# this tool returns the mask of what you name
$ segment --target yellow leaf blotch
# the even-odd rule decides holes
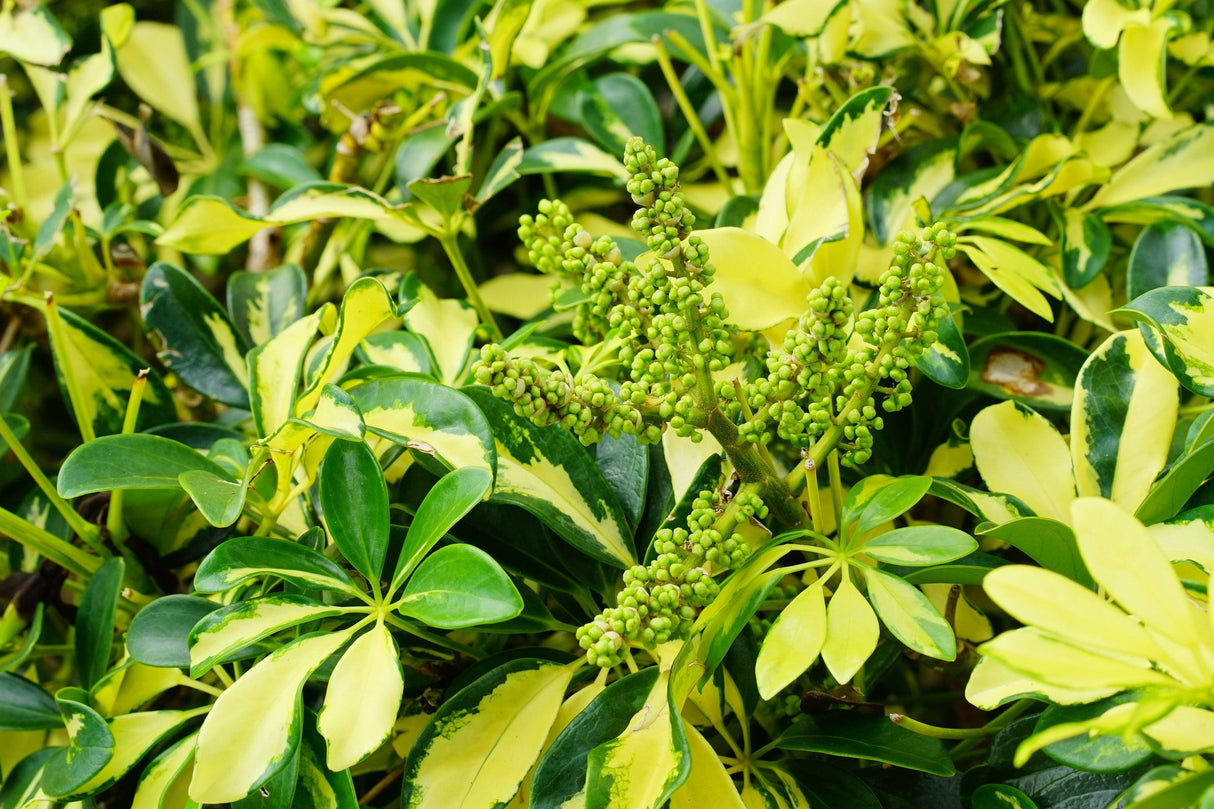
[[[337,663],[330,678],[324,704],[318,716],[318,729],[327,742],[327,764],[332,771],[340,771],[352,766],[376,750],[387,738],[391,732],[400,708],[404,685],[397,648],[383,622],[377,622],[371,629],[358,637]]]

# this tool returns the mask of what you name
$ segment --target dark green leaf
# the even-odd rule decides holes
[[[329,532],[338,548],[348,561],[370,581],[378,582],[383,569],[389,537],[389,519],[388,496],[382,470],[372,451],[363,441],[334,441],[326,454],[320,470],[320,500]]]
[[[351,578],[335,563],[319,552],[297,543],[265,537],[244,537],[229,540],[218,546],[200,564],[194,578],[194,587],[199,592],[222,592],[252,577],[264,575],[275,576],[302,587],[344,591],[349,593],[359,592]]]
[[[139,612],[132,621],[126,637],[127,650],[135,661],[148,666],[172,668],[187,668],[190,664],[188,637],[191,630],[202,618],[220,608],[220,604],[193,596],[174,594],[157,599]]]
[[[49,759],[57,754],[60,748],[48,747],[29,754],[7,772],[0,788],[0,807],[21,807],[28,796],[33,794],[42,775],[44,766]]]
[[[489,492],[493,479],[487,470],[477,467],[466,467],[447,474],[438,481],[419,506],[409,530],[392,578],[390,590],[395,591],[413,571],[425,556],[445,535],[461,519]]]
[[[813,809],[881,809],[882,805],[870,786],[860,779],[832,764],[796,759],[791,759],[781,763],[782,768],[793,776]]]
[[[48,217],[41,222],[35,239],[34,252],[29,261],[36,263],[50,253],[59,234],[63,229],[72,210],[75,181],[70,179],[60,189],[55,196],[53,209]]]
[[[1010,786],[1001,784],[986,784],[975,790],[972,799],[972,809],[1038,809],[1037,805],[1026,795],[1020,790]]]
[[[920,735],[894,724],[888,717],[859,715],[853,712],[834,711],[813,717],[799,717],[777,741],[779,749],[820,753],[876,761],[947,777],[955,773],[953,764],[940,740]]]
[[[964,340],[952,317],[946,317],[941,320],[938,327],[938,341],[915,358],[916,367],[934,382],[948,388],[957,389],[965,388],[971,372],[970,356]]]
[[[407,137],[398,148],[395,159],[396,178],[397,186],[406,201],[414,195],[409,187],[414,181],[428,177],[441,158],[455,142],[455,138],[449,136],[443,125],[429,127]]]
[[[868,189],[867,198],[868,217],[875,237],[883,245],[891,243],[899,231],[909,224],[913,204],[922,196],[930,201],[953,177],[953,162],[957,145],[955,139],[948,138],[928,142],[908,150],[882,168]]]
[[[28,731],[58,728],[62,726],[62,717],[54,699],[39,686],[24,678],[11,673],[0,673],[0,730]]]
[[[283,190],[311,182],[318,182],[324,179],[308,162],[301,150],[288,144],[280,143],[270,143],[242,163],[240,169],[241,174],[251,177]]]
[[[69,498],[91,493],[119,489],[180,489],[179,474],[194,470],[205,471],[220,477],[225,477],[224,470],[213,461],[190,447],[167,438],[143,434],[102,436],[75,449],[64,462],[57,481],[59,494]]]
[[[1167,786],[1151,792],[1140,799],[1127,804],[1127,809],[1172,809],[1193,806],[1196,801],[1202,800],[1203,804],[1199,809],[1204,809],[1209,790],[1214,789],[1214,768],[1208,768],[1198,773],[1187,773]]]
[[[1176,516],[1190,498],[1214,471],[1214,440],[1207,441],[1188,450],[1154,485],[1135,513],[1135,517],[1147,526]]]
[[[108,668],[113,640],[115,613],[122,588],[125,565],[122,558],[116,557],[103,564],[92,577],[81,598],[77,615],[75,641],[77,673],[81,684],[86,690],[91,689]]]
[[[581,104],[582,123],[593,138],[612,155],[623,155],[628,138],[640,137],[661,155],[666,154],[665,141],[660,110],[646,84],[631,74],[620,72],[601,76],[583,90]]]
[[[1132,300],[1160,287],[1173,286],[1205,286],[1209,279],[1209,270],[1204,248],[1196,232],[1191,228],[1176,222],[1157,222],[1144,229],[1135,243],[1127,269],[1127,298]]]
[[[1084,212],[1068,212],[1066,221],[1069,226],[1062,229],[1061,254],[1064,278],[1069,288],[1077,290],[1087,286],[1102,272],[1108,260],[1112,245],[1112,235],[1108,226],[1100,215],[1092,211]]]
[[[105,720],[94,710],[86,704],[87,695],[79,689],[64,689],[55,697],[70,739],[67,747],[57,748],[54,754],[47,762],[43,772],[41,788],[48,796],[54,797],[70,795],[99,773],[113,757],[115,740]]]
[[[586,783],[588,758],[591,751],[625,731],[631,718],[642,708],[659,675],[658,667],[650,667],[615,681],[594,698],[563,730],[537,764],[531,787],[530,809],[559,809],[572,797],[582,791]]]
[[[1090,736],[1085,732],[1052,744],[1044,748],[1044,752],[1058,762],[1084,771],[1113,773],[1128,769],[1153,757],[1152,747],[1141,734],[1134,734],[1128,738],[1120,735],[1106,734]],[[1033,732],[1040,732],[1056,725],[1074,722],[1082,722],[1097,718],[1116,705],[1136,701],[1137,695],[1123,694],[1090,704],[1065,706],[1055,705],[1047,707],[1039,717]]]
[[[224,527],[232,525],[239,517],[244,506],[247,488],[244,482],[235,482],[212,472],[203,470],[190,470],[179,475],[179,483],[208,522],[213,526]]]
[[[8,413],[12,408],[22,390],[28,370],[33,345],[23,348],[0,352],[0,414]]]
[[[225,404],[244,409],[249,407],[245,358],[248,347],[218,302],[189,274],[167,263],[158,262],[147,271],[140,289],[140,298],[145,329],[157,335],[161,344],[160,359],[190,387]]]
[[[485,552],[469,545],[453,545],[439,549],[425,558],[408,581],[400,601],[399,612],[434,627],[452,629],[505,620],[516,616],[523,610],[523,601],[513,583],[497,563]]]
[[[649,469],[649,457],[648,448],[640,443],[635,436],[624,434],[618,439],[606,435],[599,444],[595,460],[606,481],[616,494],[631,528],[636,527],[645,505],[645,498]]]

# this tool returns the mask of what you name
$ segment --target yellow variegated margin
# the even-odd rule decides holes
[[[297,189],[274,204],[265,215],[259,217],[236,208],[218,196],[193,196],[184,204],[174,220],[157,240],[158,245],[188,253],[218,255],[227,253],[265,228],[321,219],[348,218],[377,220],[399,219],[398,209],[379,196],[363,188],[329,183],[319,183],[312,186]]]
[[[279,649],[245,674],[219,696],[200,729],[194,770],[189,789],[189,798],[200,803],[226,803],[241,799],[270,777],[298,745],[300,736],[300,693],[307,678],[349,639],[350,631],[305,636]],[[258,716],[259,722],[249,723],[249,716]]]
[[[1076,380],[1075,398],[1071,414],[1071,452],[1079,496],[1106,496],[1132,513],[1142,501],[1166,463],[1179,405],[1177,380],[1152,355],[1139,331],[1135,329],[1111,335],[1086,360]]]
[[[296,322],[269,341],[251,350],[246,358],[249,370],[250,398],[254,420],[260,437],[270,436],[282,426],[292,414],[292,407],[304,358],[318,329],[331,331],[336,325],[336,308],[331,304],[326,304],[314,313]]]
[[[972,421],[970,440],[976,464],[990,491],[1011,494],[1020,499],[1038,515],[1069,523],[1071,502],[1075,499],[1075,486],[1069,449],[1066,442],[1049,421],[1030,409],[1011,401],[985,408]]]
[[[685,776],[689,763],[683,760],[684,754],[675,743],[672,721],[683,722],[670,714],[669,688],[670,669],[664,669],[657,678],[641,709],[627,722],[627,729],[616,738],[592,750],[589,757],[586,789],[588,809],[657,809],[664,802],[680,779]]]
[[[115,718],[108,723],[115,742],[112,758],[103,769],[77,790],[74,794],[56,797],[65,802],[87,795],[95,794],[109,787],[125,774],[161,739],[191,718],[205,712],[206,708],[189,711],[158,711],[129,714]]]
[[[383,621],[378,621],[371,629],[358,637],[340,659],[330,677],[323,706],[318,716],[317,727],[327,743],[327,763],[330,770],[338,771],[351,767],[380,747],[390,735],[400,708],[404,685],[398,649]]]
[[[179,779],[193,758],[197,735],[191,734],[174,745],[150,764],[143,772],[130,809],[167,809],[175,805],[171,799],[179,787]],[[184,793],[180,797],[184,799]]]
[[[462,376],[472,345],[474,334],[479,322],[475,311],[462,301],[455,299],[440,299],[424,284],[418,290],[419,300],[404,316],[404,322],[410,331],[423,337],[429,346],[437,367],[435,376],[445,383],[451,385],[458,383]],[[540,300],[548,299],[545,294]]]
[[[574,671],[572,667],[547,664],[510,673],[474,707],[438,718],[424,750],[414,750],[410,757],[423,756],[413,772],[405,774],[410,786],[407,809],[483,809],[504,804],[514,796],[540,752],[563,701],[565,692]]]
[[[1177,189],[1206,186],[1214,182],[1214,124],[1202,124],[1181,129],[1166,139],[1148,148],[1121,167],[1084,207],[1085,210],[1108,207],[1170,192]]]
[[[1079,550],[1088,569],[1110,601],[1053,572],[1030,566],[1008,565],[989,572],[982,585],[994,601],[1028,626],[1007,632],[978,648],[983,657],[967,688],[967,699],[986,709],[1015,694],[1037,693],[1064,704],[1083,702],[1129,689],[1139,690],[1134,700],[1120,704],[1092,720],[1052,727],[1027,739],[1016,752],[1018,766],[1043,747],[1071,736],[1141,732],[1175,755],[1202,752],[1214,745],[1214,633],[1214,621],[1207,603],[1204,608],[1190,598],[1168,558],[1148,529],[1110,500],[1085,497],[1076,500],[1071,506]]]
[[[224,612],[221,620],[208,624],[198,633],[191,632],[190,660],[192,676],[197,677],[207,672],[226,655],[279,630],[305,622],[341,614],[341,608],[303,603],[291,596],[270,596],[240,603]]]
[[[668,809],[746,809],[738,793],[732,779],[725,769],[718,755],[699,731],[690,722],[683,722],[691,757],[691,769],[685,782],[671,796]]]

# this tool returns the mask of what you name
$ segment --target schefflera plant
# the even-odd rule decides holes
[[[301,694],[306,682],[323,664],[345,647],[331,671],[316,725],[327,746],[327,766],[336,772],[351,767],[378,749],[390,735],[400,707],[404,685],[399,652],[391,629],[428,637],[427,627],[455,629],[507,620],[519,614],[524,604],[515,586],[499,565],[480,549],[458,543],[433,549],[456,522],[487,495],[492,483],[489,471],[476,467],[461,468],[442,477],[419,505],[386,588],[381,581],[390,544],[389,500],[381,467],[366,443],[338,440],[327,451],[320,472],[320,504],[334,547],[365,581],[363,585],[326,554],[310,547],[307,534],[296,542],[258,536],[227,540],[202,561],[194,580],[198,592],[221,593],[254,579],[262,583],[257,593],[279,579],[289,586],[284,590],[234,602],[205,616],[190,633],[191,675],[198,678],[242,650],[273,635],[305,625],[311,630],[291,639],[247,671],[220,695],[200,728],[189,795],[201,804],[237,801],[267,782],[290,761],[300,743],[302,724]],[[257,733],[249,735],[248,717],[258,716]]]
[[[1109,499],[1086,497],[1074,500],[1070,509],[1080,555],[1101,591],[1093,591],[1056,572],[1033,566],[1011,564],[988,573],[982,585],[997,604],[1026,626],[1003,633],[977,649],[982,656],[967,686],[967,698],[988,711],[1013,698],[1037,695],[1062,706],[1089,703],[1087,719],[1042,726],[1019,746],[1014,761],[1020,767],[1039,749],[1078,736],[1108,736],[1151,746],[1168,757],[1177,758],[1214,751],[1214,615],[1208,600],[1210,581],[1185,583],[1149,529]]]

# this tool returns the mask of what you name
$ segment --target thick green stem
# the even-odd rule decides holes
[[[0,440],[7,445],[33,479],[39,488],[68,524],[84,541],[95,548],[99,548],[99,529],[84,519],[57,491],[9,427],[4,416],[0,413]]]
[[[439,237],[440,242],[451,263],[464,290],[482,322],[491,329],[491,339],[495,342],[499,342],[503,339],[503,335],[494,318],[481,296],[467,264],[459,248],[456,233],[449,231]]]
[[[0,74],[0,124],[3,128],[6,153],[14,201],[23,212],[27,207],[27,198],[17,132],[12,104],[12,94],[9,88],[6,74]]]
[[[89,554],[58,537],[0,507],[0,534],[5,534],[17,542],[71,572],[85,579],[89,579],[101,565],[101,559]]]
[[[743,483],[752,482],[761,484],[765,503],[778,523],[788,528],[809,527],[808,517],[782,478],[773,467],[770,460],[758,445],[742,439],[736,425],[717,408],[709,413],[708,430],[722,446]]]

